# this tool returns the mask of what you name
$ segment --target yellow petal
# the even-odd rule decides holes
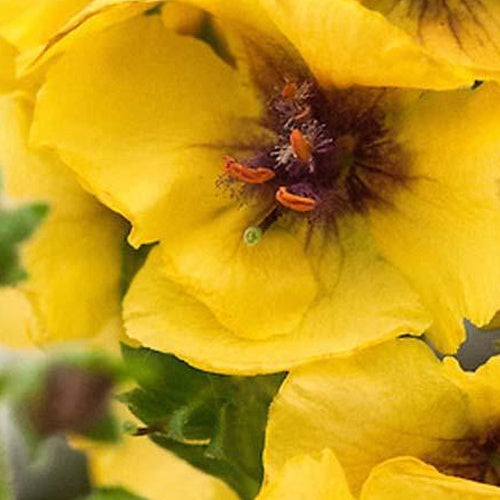
[[[194,36],[199,33],[205,19],[205,12],[197,7],[181,3],[169,2],[163,5],[161,12],[161,17],[165,26],[170,29],[180,34]]]
[[[83,37],[90,36],[126,19],[143,13],[159,2],[155,0],[139,0],[135,1],[113,0],[96,0],[84,2],[87,6],[79,10],[74,16],[64,19],[64,24],[60,25],[58,30],[54,32],[52,37],[42,40],[40,44],[20,54],[16,64],[19,75],[25,77],[44,72],[46,64],[76,43]]]
[[[14,88],[15,80],[14,60],[16,53],[15,49],[10,44],[0,37],[0,94],[10,91]]]
[[[484,328],[490,330],[500,329],[500,311],[498,311],[493,318],[490,323],[489,323],[482,328]]]
[[[89,0],[3,0],[0,4],[0,34],[20,51],[31,49],[44,42],[53,35],[75,14],[91,1]]]
[[[265,470],[270,481],[289,458],[300,453],[312,454],[328,446],[334,452],[344,469],[353,493],[357,494],[372,468],[379,463],[392,457],[408,455],[428,459],[429,463],[452,464],[456,461],[466,464],[477,460],[477,456],[468,455],[479,430],[475,426],[475,416],[470,407],[468,395],[446,377],[443,373],[442,365],[422,341],[401,339],[364,350],[348,358],[312,364],[292,371],[272,404],[267,430],[264,457]]]
[[[409,155],[411,174],[417,179],[394,197],[392,210],[373,211],[371,217],[373,232],[384,255],[402,271],[420,294],[425,305],[435,318],[429,336],[441,352],[454,352],[465,337],[462,321],[464,317],[479,325],[487,324],[498,309],[500,298],[500,200],[498,194],[498,180],[500,176],[500,90],[495,84],[485,85],[478,90],[425,94],[414,107],[400,118],[398,139]]]
[[[98,486],[120,486],[149,500],[183,499],[188,500],[237,500],[237,495],[222,481],[195,468],[168,451],[155,444],[146,437],[124,436],[122,442],[116,445],[108,445],[77,441],[77,446],[87,452],[92,482]],[[123,419],[131,421],[136,420],[127,410],[121,409],[120,414]]]
[[[242,235],[244,228],[252,224],[252,220],[245,220],[242,211],[235,207],[220,215],[212,222],[207,221],[203,226],[169,241],[164,246],[163,252],[166,257],[165,275],[183,287],[185,291],[207,306],[220,323],[237,335],[251,339],[262,339],[273,336],[287,334],[298,328],[301,321],[317,292],[316,282],[303,247],[303,241],[277,225],[267,231],[259,244],[252,246],[245,245]]]
[[[233,201],[221,196],[214,183],[222,169],[223,155],[238,144],[243,145],[255,139],[253,122],[260,114],[260,104],[247,88],[243,88],[237,73],[214,55],[209,47],[202,42],[170,33],[157,16],[143,16],[120,24],[84,40],[67,53],[50,71],[36,108],[33,137],[36,142],[56,148],[68,165],[75,170],[85,183],[101,200],[133,222],[134,228],[131,240],[135,245],[156,240],[162,235],[175,237],[180,229],[200,225]]]
[[[392,24],[380,14],[362,7],[359,2],[351,0],[262,0],[262,4],[267,8],[270,17],[297,48],[320,82],[326,85],[348,86],[355,84],[379,86],[400,86],[442,89],[471,84],[474,78],[468,71],[435,57],[402,30]]]
[[[30,278],[21,286],[30,299],[42,327],[35,335],[35,342],[59,341],[89,338],[101,334],[112,325],[116,326],[116,317],[119,313],[119,297],[121,250],[124,226],[115,215],[107,211],[94,199],[81,189],[66,166],[52,155],[35,151],[27,146],[27,137],[31,116],[30,103],[20,96],[0,99],[0,123],[9,125],[0,127],[0,158],[4,167],[7,194],[18,199],[43,202],[49,205],[50,213],[23,249],[22,260]]]
[[[256,500],[281,500],[285,499],[294,500],[353,500],[342,469],[334,454],[326,448],[318,458],[305,455],[299,455],[288,460],[272,483],[265,484]]]
[[[32,347],[33,345],[30,337],[36,329],[36,321],[30,303],[22,292],[14,288],[6,287],[0,289],[0,343],[4,346],[17,349]]]
[[[498,499],[500,495],[500,488],[441,474],[433,467],[411,457],[399,457],[384,462],[373,469],[362,490],[360,500],[398,500],[402,499],[423,500],[475,500]]]
[[[437,57],[457,65],[462,65],[473,69],[477,78],[488,76],[489,72],[500,72],[500,53],[497,42],[500,38],[500,5],[496,1],[476,2],[464,2],[460,0],[448,0],[444,2],[434,2],[430,4],[423,0],[404,0],[396,2],[389,2],[385,0],[362,0],[362,4],[383,14],[392,23],[408,33],[411,37]]]
[[[500,380],[500,354],[490,358],[485,364],[481,366],[474,372],[466,372],[461,369],[458,361],[454,358],[448,357],[444,359],[444,374],[448,377],[465,392],[469,395],[470,404],[476,415],[476,425],[484,428],[488,428],[500,421],[500,386],[498,381]]]
[[[256,373],[277,371],[393,337],[409,331],[423,331],[428,323],[414,295],[395,270],[378,256],[361,221],[340,230],[341,251],[335,236],[331,235],[322,243],[323,252],[312,259],[316,276],[323,276],[320,286],[321,295],[315,300],[296,329],[286,334],[258,340],[245,339],[221,324],[210,309],[198,300],[182,286],[169,279],[169,270],[161,259],[162,247],[153,250],[146,264],[135,278],[124,301],[124,314],[128,335],[153,349],[173,353],[200,368],[231,373]],[[268,282],[266,296],[272,301],[273,284]],[[311,252],[319,250],[313,246]],[[247,303],[253,298],[249,295]]]

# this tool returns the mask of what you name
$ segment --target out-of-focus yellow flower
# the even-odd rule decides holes
[[[125,225],[116,215],[107,210],[81,188],[65,165],[51,153],[42,153],[31,148],[27,143],[31,119],[32,105],[29,96],[19,93],[0,97],[0,159],[6,192],[11,199],[24,202],[33,201],[47,203],[50,208],[49,214],[30,241],[23,248],[22,260],[30,278],[19,287],[29,300],[37,320],[31,332],[35,343],[83,339],[109,335],[117,339],[120,329],[120,284],[121,246]]]
[[[0,343],[4,346],[11,348],[29,348],[33,346],[32,341],[32,334],[37,330],[36,320],[33,314],[31,306],[25,295],[18,289],[11,287],[0,287]]]
[[[499,488],[442,474],[432,467],[415,458],[407,457],[400,457],[388,460],[374,468],[365,482],[358,497],[352,496],[343,469],[330,449],[324,449],[318,456],[298,455],[288,460],[272,482],[266,484],[259,495],[257,500],[280,500],[285,498],[292,500],[353,500],[357,498],[361,500],[398,500],[402,499],[423,500],[482,500],[498,498]]]
[[[15,49],[9,44],[4,40],[0,37],[0,95],[5,92],[11,91],[14,86],[15,78],[14,58],[15,56]]]
[[[218,50],[195,37],[175,35],[160,16],[138,14],[133,8],[145,10],[152,2],[94,2],[42,51],[33,68],[49,69],[36,101],[30,144],[49,149],[76,173],[81,182],[104,203],[130,220],[134,228],[128,240],[135,246],[160,241],[132,285],[123,305],[128,334],[147,346],[172,353],[203,369],[248,373],[276,371],[407,333],[421,333],[432,323],[430,335],[441,350],[453,352],[463,338],[463,316],[480,325],[489,321],[500,303],[500,266],[495,265],[500,248],[500,202],[496,193],[500,161],[500,90],[492,83],[473,91],[427,92],[361,88],[338,90],[331,83],[343,83],[334,75],[332,57],[313,58],[331,37],[341,36],[310,11],[291,2],[270,8],[271,3],[245,2],[237,5],[207,0],[194,3],[217,15]],[[431,88],[451,87],[473,79],[463,68],[444,62],[421,71],[420,85]],[[354,13],[342,21],[354,31],[362,29],[359,3],[333,2],[337,6],[349,4]],[[371,84],[393,83],[381,65],[378,80],[366,79]],[[294,32],[283,28],[286,16],[297,20]],[[387,22],[377,13],[377,31],[382,37]],[[337,19],[323,3],[324,19]],[[366,57],[366,74],[373,73],[372,60]],[[349,77],[343,84],[365,81]],[[302,47],[304,38],[316,51]],[[306,24],[316,27],[304,36]],[[415,60],[405,69],[419,67]]]
[[[478,499],[483,489],[481,482],[500,486],[498,459],[500,440],[500,389],[498,382],[500,371],[500,356],[493,357],[474,373],[463,372],[453,357],[440,362],[425,344],[417,340],[401,339],[369,349],[345,359],[312,364],[293,371],[282,387],[271,408],[264,457],[267,480],[271,485],[289,459],[297,455],[319,453],[326,447],[333,451],[343,468],[353,494],[358,495],[373,468],[386,460],[398,457],[415,457],[433,466],[442,474],[466,479],[471,495],[456,498],[476,498],[473,494],[477,490]],[[414,459],[399,469],[420,477],[421,486],[428,480],[431,486],[463,484],[437,474],[435,470],[418,464]],[[385,469],[396,473],[402,462],[395,460]],[[377,473],[377,482],[381,482],[382,473]],[[495,488],[495,494],[500,496],[500,488]]]

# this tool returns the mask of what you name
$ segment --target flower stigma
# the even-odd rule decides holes
[[[382,105],[387,89],[345,89],[320,90],[319,86],[308,80],[286,82],[270,99],[265,125],[273,131],[276,138],[275,143],[255,152],[254,156],[240,160],[226,155],[221,185],[237,186],[236,194],[244,198],[260,198],[267,209],[268,215],[261,223],[257,223],[244,230],[243,241],[251,246],[261,242],[264,232],[279,218],[291,214],[305,219],[310,225],[319,223],[336,225],[338,217],[350,212],[364,212],[374,204],[390,204],[389,198],[395,186],[404,186],[409,178],[404,171],[410,162],[402,156],[402,150],[393,137]],[[257,238],[255,228],[261,228]]]
[[[245,243],[249,246],[253,246],[257,245],[260,241],[263,233],[261,228],[257,226],[250,226],[245,230],[243,238]]]

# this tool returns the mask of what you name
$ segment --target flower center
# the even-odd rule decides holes
[[[322,91],[311,81],[288,81],[270,100],[268,115],[269,126],[278,138],[274,144],[245,159],[226,156],[221,185],[238,186],[235,192],[244,197],[260,196],[268,208],[268,217],[247,229],[243,240],[250,245],[258,243],[269,226],[281,216],[292,213],[312,223],[336,223],[337,218],[349,212],[366,210],[373,204],[388,204],[395,187],[404,186],[409,179],[405,171],[409,162],[403,161],[401,149],[393,138],[382,107],[385,90],[358,89]]]
[[[445,451],[446,459],[442,461],[437,461],[431,457],[424,459],[436,467],[442,473],[484,483],[500,486],[500,428],[495,428],[485,436],[476,436],[470,439],[463,439],[451,444],[451,448]]]

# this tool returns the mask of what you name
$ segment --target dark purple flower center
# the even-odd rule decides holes
[[[274,131],[277,138],[274,144],[258,151],[252,156],[238,160],[231,157],[227,158],[225,175],[223,179],[226,185],[242,184],[237,192],[243,196],[261,196],[268,207],[269,216],[256,225],[263,231],[280,216],[290,213],[306,218],[308,222],[336,223],[339,217],[350,212],[362,212],[374,205],[390,204],[390,199],[395,187],[405,186],[408,180],[407,169],[409,164],[386,121],[387,89],[355,89],[323,91],[312,81],[299,81],[289,80],[270,100],[266,125]]]

